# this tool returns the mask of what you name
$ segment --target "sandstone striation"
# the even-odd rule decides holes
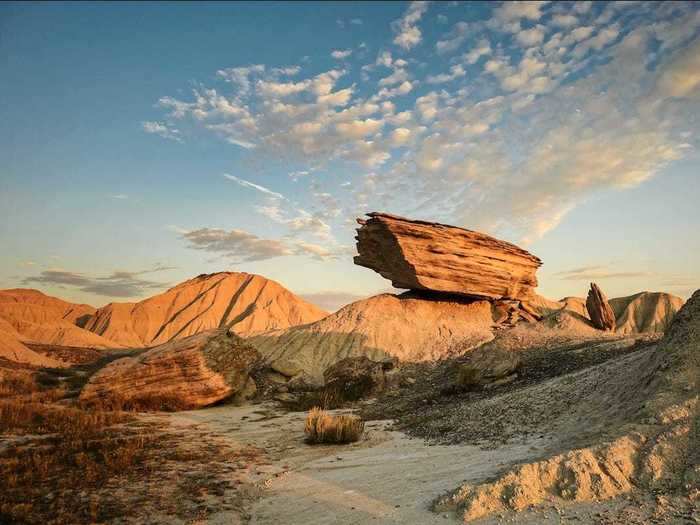
[[[128,347],[142,347],[162,344],[169,341],[186,337],[208,330],[225,327],[233,330],[238,335],[247,336],[265,331],[313,322],[325,317],[326,312],[296,296],[276,282],[254,274],[231,272],[223,272],[212,274],[204,274],[184,282],[160,294],[136,303],[112,303],[98,310],[87,322],[85,328]]]
[[[615,314],[616,320],[616,326],[615,331],[619,333],[641,333],[645,332],[658,333],[663,333],[669,328],[676,313],[680,310],[684,303],[682,298],[666,293],[645,291],[629,296],[610,299],[609,302]]]
[[[600,288],[595,283],[591,283],[589,292],[586,301],[586,308],[590,316],[591,321],[596,328],[603,330],[614,330],[616,321],[614,311],[608,302],[607,298]]]
[[[359,255],[354,258],[355,264],[372,269],[391,281],[396,288],[491,299],[509,299],[526,301],[532,298],[537,282],[535,274],[541,263],[540,259],[516,246],[481,233],[453,226],[404,218],[383,213],[370,213],[367,220],[358,219],[357,248]]]
[[[204,407],[244,392],[255,392],[255,385],[250,374],[260,357],[257,351],[237,336],[224,329],[202,333],[153,348],[137,356],[120,359],[111,363],[96,373],[85,386],[80,395],[81,403],[92,405],[141,410],[166,410],[189,409]]]

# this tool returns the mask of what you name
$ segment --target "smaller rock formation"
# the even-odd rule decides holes
[[[240,401],[245,396],[255,392],[255,384],[250,374],[260,359],[259,353],[240,338],[224,329],[202,333],[153,348],[135,357],[129,357],[112,362],[93,376],[81,392],[80,399],[82,403],[138,410],[171,410],[200,408],[230,398]]]
[[[616,321],[614,311],[608,302],[607,298],[600,288],[595,283],[591,283],[586,302],[586,307],[593,325],[600,330],[611,331],[615,329]]]
[[[343,400],[353,401],[379,393],[385,388],[385,367],[391,362],[387,360],[382,362],[373,361],[364,356],[345,358],[324,370],[325,389],[336,392]]]
[[[457,375],[456,382],[459,387],[467,389],[485,386],[496,382],[500,383],[510,381],[516,377],[516,373],[522,363],[518,352],[497,347],[486,345],[469,352],[465,361],[457,365]]]
[[[395,287],[419,291],[446,294],[455,294],[474,298],[528,300],[532,297],[537,283],[535,273],[541,264],[540,259],[517,246],[481,233],[449,225],[409,219],[383,213],[369,213],[369,220],[357,219],[361,226],[357,231],[357,248],[359,255],[354,258],[355,264],[372,269],[391,281]]]

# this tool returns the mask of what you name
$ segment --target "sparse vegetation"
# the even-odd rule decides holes
[[[223,498],[224,492],[237,488],[222,504],[243,512],[242,503],[248,496],[230,476],[232,466],[243,471],[260,456],[260,452],[252,448],[238,449],[212,441],[203,436],[197,438],[194,445],[163,425],[141,421],[135,415],[116,410],[75,406],[68,390],[48,386],[35,371],[13,370],[0,378],[0,523],[55,524],[103,523],[127,517],[149,505],[187,521],[210,511],[207,495],[211,493]]]
[[[307,416],[305,423],[305,434],[309,443],[345,443],[356,442],[362,437],[364,430],[364,423],[358,416],[350,415],[333,415],[318,407],[314,407],[310,411]]]

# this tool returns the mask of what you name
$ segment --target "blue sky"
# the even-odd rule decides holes
[[[59,296],[96,305],[145,297],[198,273],[232,270],[260,273],[328,307],[386,289],[388,283],[369,270],[352,265],[355,217],[377,209],[481,230],[523,245],[543,259],[539,292],[552,298],[584,294],[589,280],[597,280],[611,297],[643,290],[663,290],[687,297],[700,283],[698,114],[700,107],[700,8],[694,3],[515,2],[511,3],[197,3],[3,3],[0,7],[0,173],[0,287],[35,287]]]

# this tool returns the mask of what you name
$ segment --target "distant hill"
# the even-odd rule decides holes
[[[633,295],[610,299],[609,302],[616,316],[616,332],[624,334],[631,333],[664,333],[669,327],[674,316],[684,304],[683,299],[668,293],[643,291]],[[585,298],[570,296],[556,302],[537,296],[532,305],[540,312],[545,315],[561,309],[568,310],[589,319]]]
[[[96,309],[90,305],[72,303],[46,295],[39,291],[31,289],[12,289],[0,291],[0,318],[13,328],[20,341],[54,345],[101,348],[119,347],[120,345],[82,328]]]
[[[153,346],[215,328],[226,326],[241,336],[313,322],[327,316],[326,312],[295,295],[276,282],[254,274],[231,272],[204,274],[184,282],[160,294],[137,303],[111,303],[97,310],[86,322],[85,329],[127,347]]]
[[[6,321],[0,318],[0,366],[2,359],[21,364],[28,365],[46,367],[56,367],[63,366],[58,361],[35,352],[24,345],[20,338],[20,334]]]

